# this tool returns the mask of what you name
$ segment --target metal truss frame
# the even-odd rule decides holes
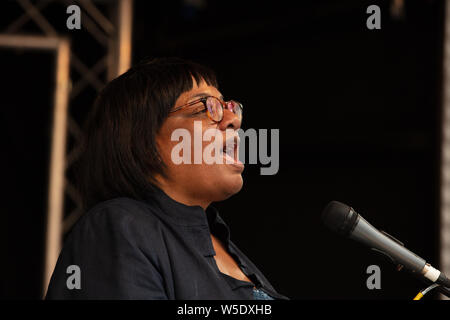
[[[79,156],[81,151],[82,132],[80,126],[71,115],[71,101],[90,86],[98,92],[102,89],[106,82],[125,72],[131,65],[131,44],[133,0],[118,0],[102,1],[102,3],[113,7],[115,14],[113,18],[107,17],[99,10],[94,1],[88,0],[71,1],[67,0],[40,0],[34,4],[29,0],[16,0],[23,10],[22,15],[13,21],[0,35],[0,46],[12,48],[48,50],[56,52],[56,80],[53,115],[47,210],[47,221],[45,247],[45,262],[43,278],[43,292],[44,296],[60,251],[64,234],[69,230],[82,213],[82,206],[80,194],[67,176],[67,169],[72,166]],[[80,6],[83,10],[81,18],[82,27],[99,43],[105,48],[105,55],[95,63],[92,67],[88,67],[74,52],[70,42],[70,37],[62,36],[49,21],[42,12],[50,3],[57,3],[65,7],[75,4]],[[30,21],[34,22],[43,33],[38,35],[29,35],[21,31],[24,25]],[[64,204],[67,196],[76,205],[70,213],[64,214]],[[70,80],[70,69],[81,75],[77,82],[72,84]],[[75,143],[70,151],[67,147],[68,137],[74,138]],[[101,79],[100,75],[106,71],[106,79]]]
[[[444,42],[443,63],[443,76],[442,117],[441,162],[440,187],[441,192],[440,195],[440,270],[449,276],[450,272],[450,0],[447,0],[445,4]],[[442,298],[447,300],[448,298],[441,296]]]

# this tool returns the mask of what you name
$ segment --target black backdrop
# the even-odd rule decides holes
[[[423,285],[408,274],[395,272],[394,267],[360,245],[333,235],[321,224],[320,213],[329,200],[339,200],[352,206],[375,226],[385,230],[404,242],[408,247],[434,264],[438,263],[438,218],[441,71],[443,20],[443,3],[439,1],[406,2],[404,19],[395,19],[389,15],[390,1],[302,1],[294,6],[291,2],[227,1],[205,1],[205,7],[191,7],[180,1],[153,2],[136,0],[133,36],[133,61],[155,56],[182,56],[210,66],[217,72],[223,96],[243,101],[245,108],[243,128],[280,129],[280,169],[275,176],[260,176],[258,165],[247,165],[244,175],[244,187],[241,192],[223,203],[216,204],[231,229],[232,240],[258,265],[278,291],[292,298],[305,299],[327,298],[336,299],[411,299]],[[41,56],[14,55],[0,51],[6,72],[2,78],[2,118],[2,136],[5,140],[2,167],[8,173],[3,181],[2,222],[2,268],[5,279],[2,293],[4,297],[39,298],[47,174],[48,137],[51,97],[49,82],[41,79],[52,75],[52,63],[45,71]],[[366,29],[366,6],[376,3],[382,8],[382,30]],[[368,290],[366,268],[373,263],[381,267],[381,290]],[[92,97],[86,97],[83,105],[90,105]],[[36,110],[47,122],[36,119]],[[38,176],[29,176],[27,172],[39,172]],[[12,127],[13,120],[22,124]],[[86,108],[80,108],[80,118]]]

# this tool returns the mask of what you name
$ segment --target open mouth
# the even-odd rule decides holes
[[[236,135],[226,140],[222,150],[222,153],[225,161],[223,162],[226,164],[233,164],[238,166],[243,167],[243,162],[239,161],[238,156],[239,136]]]

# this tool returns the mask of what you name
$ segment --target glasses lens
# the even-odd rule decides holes
[[[217,121],[218,122],[222,120],[223,114],[223,110],[221,106],[221,104],[219,100],[213,97],[208,97],[206,101],[206,103],[208,115],[213,121]]]

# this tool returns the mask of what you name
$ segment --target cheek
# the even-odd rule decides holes
[[[190,140],[191,144],[193,142],[191,137],[193,137],[192,130],[184,125],[187,125],[178,121],[173,121],[170,118],[161,128],[157,136],[156,140],[159,152],[163,160],[168,167],[179,166],[174,163],[172,159],[172,151],[180,150],[180,143],[185,144],[190,142],[185,140]],[[183,157],[185,148],[185,146],[175,155]]]
[[[222,150],[224,138],[222,132],[217,136],[213,136],[207,141],[203,141],[205,131],[209,129],[217,129],[216,125],[203,121],[200,126],[196,126],[192,123],[187,123],[169,126],[163,128],[157,138],[158,145],[161,156],[167,167],[168,174],[177,180],[181,182],[181,180],[187,181],[191,184],[196,184],[200,183],[206,187],[217,186],[217,184],[238,184],[242,183],[242,177],[231,172],[227,165],[215,163],[209,164],[205,163],[204,156],[211,156],[216,159],[216,151],[215,144],[221,145],[217,149],[220,149],[218,157],[222,157],[221,149]],[[183,157],[185,148],[180,148],[180,143],[184,142],[188,138],[190,145],[190,163],[184,163],[176,164],[172,159],[172,151],[173,149],[178,159]],[[189,132],[189,138],[184,136],[174,141],[171,140],[172,134],[175,130],[181,128],[186,129],[185,133]],[[201,163],[195,164],[196,158]],[[223,163],[226,160],[222,159]]]

